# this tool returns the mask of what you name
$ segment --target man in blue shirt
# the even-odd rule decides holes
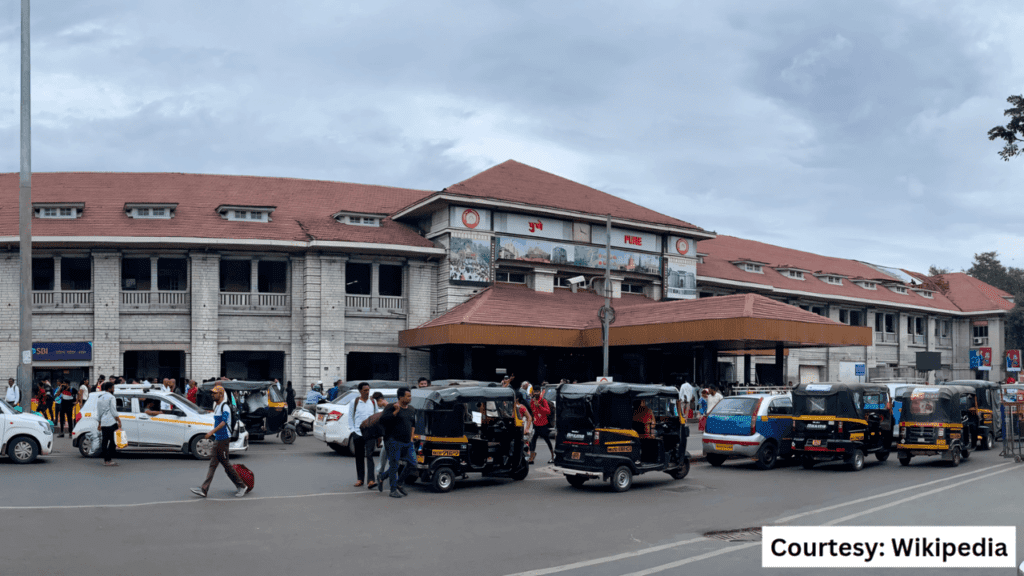
[[[232,423],[232,414],[230,408],[225,400],[226,393],[223,387],[218,385],[214,387],[212,394],[215,405],[213,412],[215,421],[214,428],[204,436],[206,440],[213,436],[215,441],[206,479],[201,487],[190,489],[195,494],[202,497],[206,497],[218,464],[222,465],[225,471],[237,489],[235,496],[242,497],[248,492],[248,488],[229,461],[228,457]]]
[[[322,381],[317,381],[317,383],[313,385],[307,395],[305,405],[305,409],[315,412],[318,403],[325,398],[322,393]]]
[[[341,380],[337,380],[329,391],[328,394],[328,400],[333,402],[337,397],[340,390],[340,386],[342,382]]]

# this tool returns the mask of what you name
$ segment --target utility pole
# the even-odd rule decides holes
[[[599,315],[602,322],[603,356],[603,377],[609,377],[609,347],[610,325],[614,320],[614,310],[612,309],[610,300],[612,291],[610,280],[611,240],[611,218],[609,214],[606,219],[606,244],[605,265],[604,288],[605,304],[601,309]]]
[[[30,0],[22,0],[21,41],[21,89],[19,205],[20,263],[20,306],[19,351],[17,377],[17,383],[21,392],[21,405],[25,413],[31,410],[32,354],[32,270],[31,219],[32,215],[31,196],[31,102],[30,79]]]

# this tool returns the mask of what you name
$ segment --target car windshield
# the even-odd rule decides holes
[[[188,400],[187,398],[176,393],[170,393],[169,396],[175,400],[174,404],[177,406],[184,406],[195,412],[199,414],[205,414],[209,412],[209,411],[199,407]]]
[[[714,408],[711,413],[717,415],[749,415],[753,413],[754,408],[757,404],[757,398],[725,398],[718,403]]]

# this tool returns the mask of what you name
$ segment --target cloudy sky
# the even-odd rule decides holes
[[[1024,227],[1020,218],[1024,159],[1003,163],[985,133],[1003,120],[1006,96],[1024,91],[1024,17],[1017,1],[566,2],[486,1],[410,2],[209,2],[137,0],[34,1],[32,14],[33,171],[163,171],[313,178],[438,190],[511,158],[631,200],[710,230],[823,254],[925,271],[931,264],[957,269],[969,267],[974,253],[997,249],[1006,265],[1024,267]],[[20,1],[0,2],[0,143],[0,172],[18,171]]]

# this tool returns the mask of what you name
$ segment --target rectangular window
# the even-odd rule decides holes
[[[974,338],[988,338],[988,326],[973,326],[972,330]]]
[[[824,316],[827,317],[827,315],[825,307],[819,306],[812,306],[810,309],[811,312],[820,316]]]
[[[43,208],[41,214],[43,217],[54,218],[58,217],[58,212],[56,208]]]
[[[79,257],[73,258],[65,257],[61,259],[61,289],[71,291],[91,289],[91,259],[88,257]]]
[[[554,286],[562,288],[571,288],[571,284],[568,280],[568,278],[562,277],[556,277],[554,281]]]
[[[141,208],[137,209],[137,215],[140,217],[149,217],[150,213],[150,209],[148,208]]]
[[[715,294],[708,292],[701,292],[698,294],[698,298],[708,298],[713,297],[716,295]]]
[[[187,290],[188,282],[188,261],[184,258],[158,258],[157,265],[158,289],[166,291],[182,291]]]
[[[234,210],[234,215],[235,219],[240,219],[238,220],[247,219],[248,215],[248,211],[240,211],[236,210],[235,212]]]
[[[627,284],[623,283],[621,291],[624,293],[644,294],[644,286],[639,284]]]
[[[151,287],[151,262],[149,258],[126,258],[121,259],[121,268],[122,290],[130,291],[134,290],[149,291]]]
[[[54,258],[33,258],[32,263],[33,284],[31,289],[41,291],[50,291],[54,290],[55,275]]]
[[[496,272],[495,278],[497,282],[525,284],[526,281],[524,273]]]
[[[153,207],[152,212],[153,217],[162,217],[166,215],[166,209],[164,208],[154,208]]]
[[[251,260],[220,260],[220,292],[251,292]]]
[[[895,315],[886,313],[876,313],[875,320],[875,328],[876,332],[891,333],[889,334],[895,333]]]
[[[403,279],[403,268],[399,265],[385,265],[383,264],[379,266],[378,285],[378,293],[382,296],[402,296],[403,288],[402,289]]]
[[[849,312],[850,318],[849,324],[852,326],[865,326],[864,315],[862,311],[858,310],[852,310]]]
[[[924,335],[925,327],[925,319],[921,317],[917,317],[915,320],[915,335]]]
[[[60,208],[60,216],[64,218],[68,218],[73,217],[74,213],[72,208]]]
[[[350,262],[346,264],[346,294],[367,295],[371,294],[371,282],[372,268],[370,263],[352,263]]]
[[[287,290],[287,261],[265,260],[260,260],[258,263],[257,275],[258,273],[257,283],[259,293],[285,293]]]

